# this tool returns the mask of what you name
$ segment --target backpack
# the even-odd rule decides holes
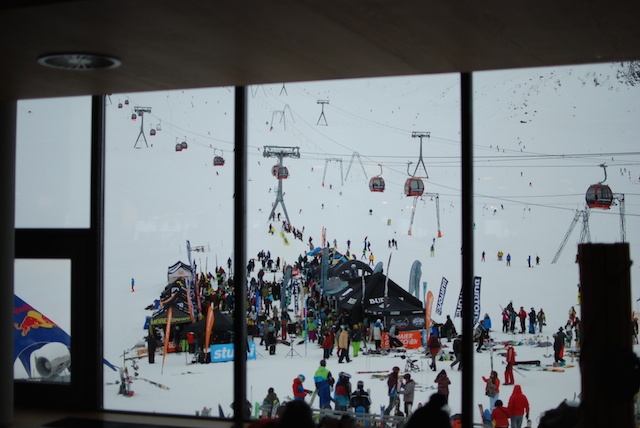
[[[492,380],[494,379],[489,379],[488,383],[487,381],[486,395],[490,397],[494,397],[497,393],[494,381]]]

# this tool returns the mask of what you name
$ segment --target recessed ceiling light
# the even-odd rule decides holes
[[[90,70],[101,70],[117,68],[121,65],[121,61],[113,57],[98,54],[78,53],[53,53],[40,56],[37,60],[39,64],[44,66],[58,69],[75,70],[79,71]]]

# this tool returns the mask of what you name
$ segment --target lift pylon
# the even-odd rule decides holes
[[[415,168],[413,174],[409,173],[409,167],[412,162],[410,162],[407,168],[407,172],[410,176],[419,178],[423,178],[427,179],[429,178],[427,170],[423,158],[423,138],[430,138],[430,132],[421,132],[414,131],[412,134],[412,138],[420,138],[420,145],[419,158]],[[420,165],[422,165],[425,175],[421,177],[417,175],[418,169]]]
[[[299,147],[268,146],[263,146],[263,157],[276,157],[278,160],[278,168],[283,167],[283,158],[287,157],[299,159],[300,157]],[[278,177],[278,185],[276,193],[276,199],[268,218],[270,219],[274,218],[275,210],[280,203],[288,223],[291,224],[284,202],[282,188],[282,177]]]
[[[321,109],[321,113],[319,118],[317,122],[317,126],[318,125],[328,126],[324,112],[324,106],[325,104],[329,104],[329,100],[317,100],[317,104],[319,104],[322,106]]]
[[[353,153],[348,166],[347,171],[344,178],[346,180],[348,177],[350,171],[351,165],[352,165],[355,158],[357,157],[360,164],[365,177],[365,179],[367,179],[367,175],[363,165],[362,161],[358,152],[353,152]]]
[[[437,230],[438,228],[437,237],[442,238],[442,234],[440,224],[440,218],[439,197],[439,193],[424,193],[423,196],[428,196],[435,200],[436,211],[437,217]],[[408,235],[412,237],[412,227],[415,215],[415,212],[419,196],[415,196],[412,207],[412,211],[409,228]]]
[[[142,148],[137,146],[140,139],[141,135],[144,140],[145,144],[147,148],[149,147],[144,131],[144,113],[151,113],[151,108],[149,107],[140,107],[136,106],[135,108],[134,106],[134,112],[137,113],[140,118],[141,118],[140,131],[134,145],[134,148]]]
[[[339,162],[340,166],[341,180],[341,185],[345,184],[344,183],[344,178],[342,164],[342,159],[340,158],[326,158],[325,160],[325,164],[322,182],[322,187],[324,187],[327,168],[327,164],[332,161]]]

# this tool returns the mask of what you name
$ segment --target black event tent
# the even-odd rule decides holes
[[[386,303],[385,300],[385,285],[386,277],[382,272],[377,272],[365,277],[364,300],[362,294],[363,290],[361,285],[352,284],[339,297],[338,304],[339,310],[346,310],[350,311],[353,318],[359,320],[369,315],[378,316],[413,315],[420,314],[424,314],[424,309],[421,301],[396,283],[389,279],[387,285],[388,289]]]

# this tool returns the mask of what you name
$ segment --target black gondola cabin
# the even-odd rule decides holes
[[[225,162],[224,158],[220,156],[214,156],[213,163],[214,166],[223,166]]]

